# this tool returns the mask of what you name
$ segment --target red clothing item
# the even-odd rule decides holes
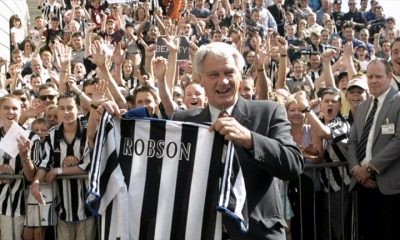
[[[179,12],[182,2],[181,0],[163,0],[164,7],[165,6],[167,6],[167,16],[174,20],[178,20],[180,15],[179,16]]]

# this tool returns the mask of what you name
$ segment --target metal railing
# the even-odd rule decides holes
[[[304,173],[295,181],[289,182],[288,195],[295,215],[290,220],[290,226],[291,236],[293,240],[312,240],[321,239],[325,240],[338,239],[357,239],[356,228],[356,210],[353,200],[354,196],[348,192],[348,187],[343,180],[339,190],[335,192],[331,189],[326,189],[322,184],[320,178],[320,170],[337,168],[342,176],[347,172],[348,162],[333,162],[330,163],[306,164]],[[330,171],[328,171],[327,179],[331,179]]]
[[[27,191],[28,191],[26,179],[25,179],[24,175],[20,174],[6,174],[0,173],[0,179],[5,180],[18,180],[16,179],[22,180],[23,188],[23,193],[25,197],[25,208],[27,214],[28,208],[28,201],[27,197],[28,197]],[[87,179],[87,175],[66,175],[62,176],[57,176],[55,180],[51,184],[56,184],[56,180],[61,180],[65,179],[69,180],[74,179]],[[52,216],[53,219],[57,219],[57,216],[55,208],[56,208],[56,204],[54,200],[56,195],[55,189],[56,188],[52,187],[52,194],[53,198],[50,204],[50,207],[52,212],[56,216]],[[12,228],[13,234],[13,240],[18,240],[23,238],[21,237],[15,236],[14,225],[15,227],[14,220],[14,216],[11,216],[12,221],[13,221],[12,225],[13,229]],[[53,239],[57,239],[57,234],[56,227],[57,223],[53,221],[54,225],[54,234]],[[99,220],[98,222],[96,218],[97,232],[98,235],[99,233]],[[26,224],[29,228],[29,226],[27,218],[24,222],[24,228]],[[39,221],[39,226],[33,226],[36,227],[42,227],[41,225],[41,221]],[[38,209],[39,219],[41,219],[40,212]],[[13,200],[9,197],[10,205]],[[67,191],[67,195],[71,193]],[[67,196],[67,198],[72,198],[69,196]],[[46,236],[49,237],[48,233]],[[38,206],[40,207],[39,203]]]
[[[356,214],[354,204],[347,203],[345,198],[348,192],[343,180],[340,192],[339,202],[333,203],[332,195],[339,192],[325,191],[317,186],[314,186],[316,191],[311,191],[305,187],[309,187],[310,179],[306,179],[307,174],[313,174],[314,179],[319,179],[319,171],[328,168],[339,168],[343,171],[346,171],[347,163],[341,162],[335,162],[331,163],[305,164],[305,173],[296,180],[298,181],[290,182],[288,194],[294,212],[294,216],[291,220],[291,235],[293,240],[332,239],[357,239],[356,228]],[[0,174],[0,179],[22,179],[24,188],[24,195],[27,191],[25,177],[20,174]],[[332,209],[332,204],[340,207],[338,215],[340,215],[339,226],[333,224],[332,214],[338,214],[332,210],[336,211],[339,209]],[[58,176],[57,179],[86,179],[88,175],[74,175],[72,176]],[[100,222],[96,218],[97,224],[97,233],[100,237]],[[337,236],[338,227],[340,228],[341,234]],[[56,239],[56,231],[54,231],[54,239]],[[350,194],[346,197],[350,200]],[[308,181],[307,186],[304,180]],[[326,226],[321,226],[322,222]],[[27,201],[24,202],[27,206]]]

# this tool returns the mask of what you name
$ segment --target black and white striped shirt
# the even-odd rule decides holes
[[[222,231],[221,215],[216,210],[231,216],[246,230],[248,226],[246,212],[246,197],[243,179],[239,163],[233,160],[234,149],[231,143],[227,148],[227,153],[223,155],[224,141],[222,136],[209,131],[206,125],[160,120],[121,120],[113,119],[106,113],[102,119],[96,137],[91,170],[89,175],[90,187],[88,194],[87,202],[97,213],[102,215],[101,234],[101,239],[220,239]]]
[[[90,168],[90,152],[86,140],[86,130],[82,125],[80,121],[79,122],[75,138],[71,143],[67,143],[64,138],[63,125],[58,125],[49,130],[49,134],[46,138],[45,148],[46,152],[42,161],[39,165],[39,167],[49,169],[50,167],[54,168],[63,166],[63,162],[66,156],[72,155],[79,159],[79,163],[78,167],[84,171],[88,171]],[[88,188],[88,181],[84,179],[62,179],[57,181],[57,185],[60,196],[60,203],[57,209],[58,214],[61,220],[68,222],[75,222],[84,220],[92,215],[90,211],[85,207],[84,200],[84,196]]]
[[[9,183],[0,183],[0,208],[1,206],[0,214],[13,217],[25,215],[25,205],[24,184],[22,179],[17,179],[12,181]],[[1,149],[0,150],[0,164],[5,164],[10,166],[13,170],[15,174],[23,174],[23,164],[19,155],[19,154],[14,158]],[[31,132],[28,138],[31,140],[32,146],[30,155],[33,162],[39,161],[37,159],[38,155],[36,151],[37,149],[35,146],[40,143],[39,137]],[[3,128],[0,128],[0,142],[6,134]]]
[[[347,152],[347,142],[350,132],[350,125],[346,119],[341,116],[337,116],[327,125],[331,131],[331,140],[324,140],[324,162],[343,162],[347,161],[348,157]],[[325,191],[333,191],[335,192],[341,190],[342,186],[347,186],[350,182],[350,176],[349,171],[347,166],[345,167],[336,167],[328,168],[321,170],[321,178]]]

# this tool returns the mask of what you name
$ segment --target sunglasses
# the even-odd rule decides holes
[[[48,100],[47,99],[51,101],[55,99],[56,95],[42,95],[38,97],[40,100],[44,101]]]
[[[27,101],[27,98],[26,97],[22,97],[21,96],[20,101],[25,102]]]

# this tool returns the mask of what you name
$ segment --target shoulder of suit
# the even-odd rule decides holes
[[[201,114],[199,113],[205,109],[201,108],[195,108],[197,109],[185,110],[176,111],[172,114],[171,118],[172,120],[176,120],[180,121],[181,120],[185,120],[190,117],[193,117],[199,114]]]
[[[284,108],[283,105],[273,101],[269,100],[247,100],[245,101],[244,102],[244,108],[246,109],[242,109],[242,112],[246,114],[246,113],[252,115],[268,115],[272,114],[278,109],[281,107]]]

